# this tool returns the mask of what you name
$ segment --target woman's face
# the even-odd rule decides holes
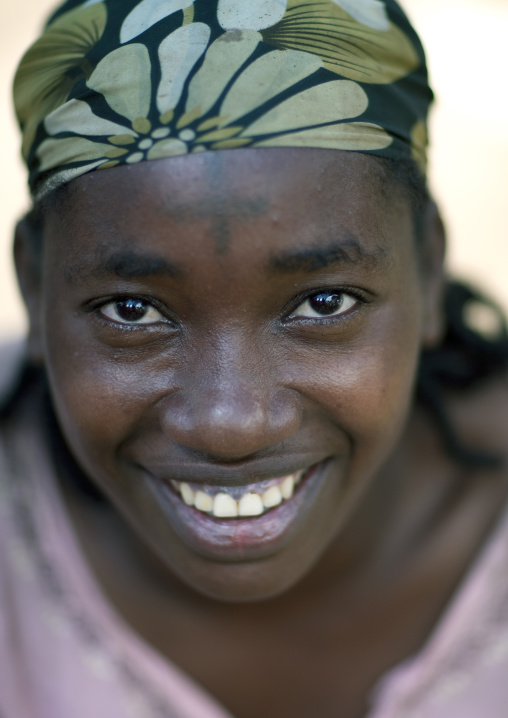
[[[90,478],[109,496],[112,504],[174,572],[197,590],[223,600],[256,600],[280,593],[304,576],[340,538],[340,529],[394,447],[407,417],[421,344],[431,339],[436,309],[416,251],[410,206],[396,189],[380,178],[376,162],[362,155],[327,151],[276,149],[204,153],[89,174],[77,180],[62,208],[47,217],[41,294],[32,315],[59,420],[71,451]]]

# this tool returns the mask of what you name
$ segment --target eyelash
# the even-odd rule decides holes
[[[348,321],[352,315],[357,313],[364,306],[370,303],[371,299],[367,294],[357,288],[341,287],[336,287],[329,289],[318,289],[303,294],[291,302],[291,309],[286,310],[286,315],[289,314],[286,319],[287,322],[312,322],[313,324],[326,322],[329,323],[335,323]],[[355,300],[355,305],[339,314],[324,315],[320,317],[308,317],[295,315],[295,311],[303,304],[307,301],[320,295],[336,295],[349,296]]]
[[[141,329],[144,331],[149,330],[164,324],[170,325],[176,323],[172,319],[168,317],[168,313],[164,306],[159,302],[150,297],[129,294],[122,296],[115,296],[95,302],[86,309],[93,314],[96,319],[109,328],[113,328],[119,331],[137,331]],[[121,321],[117,321],[105,315],[102,310],[110,305],[116,305],[129,300],[142,303],[148,308],[152,308],[160,314],[163,319],[149,323]]]
[[[284,310],[285,322],[302,322],[316,324],[345,322],[360,309],[362,305],[368,304],[370,300],[367,295],[356,288],[343,287],[328,289],[316,289],[301,295],[292,301],[290,306]],[[98,320],[120,331],[128,331],[149,330],[159,326],[163,323],[168,324],[175,324],[176,322],[168,317],[164,306],[152,298],[134,295],[111,297],[89,307],[89,311],[94,313]],[[334,295],[351,296],[355,301],[355,305],[339,314],[324,315],[319,317],[300,316],[293,314],[302,304],[320,295]],[[101,310],[110,305],[118,304],[130,300],[140,302],[148,308],[152,308],[162,316],[162,320],[146,323],[115,320],[106,316]]]

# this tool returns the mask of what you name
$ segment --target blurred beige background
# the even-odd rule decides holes
[[[500,299],[508,310],[508,235],[505,218],[508,207],[508,93],[506,89],[508,12],[508,0],[401,0],[426,44],[432,81],[438,100],[432,117],[431,184],[442,207],[449,231],[449,263],[453,271],[469,278]],[[1,202],[0,225],[0,337],[23,334],[25,322],[11,267],[11,238],[15,220],[28,206],[24,172],[18,154],[19,139],[11,108],[10,85],[17,61],[28,44],[35,38],[44,18],[55,4],[54,0],[0,0],[0,127],[4,142],[0,190]]]

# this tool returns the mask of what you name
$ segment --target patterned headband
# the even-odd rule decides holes
[[[395,0],[123,0],[69,0],[54,13],[43,34],[23,57],[14,82],[15,106],[23,134],[23,155],[30,171],[29,185],[37,197],[91,170],[204,151],[248,147],[306,147],[361,151],[388,158],[414,158],[424,170],[426,162],[427,114],[432,99],[421,42]]]

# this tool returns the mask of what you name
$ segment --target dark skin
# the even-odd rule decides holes
[[[400,189],[388,186],[374,160],[357,154],[285,149],[213,153],[94,173],[76,180],[62,208],[46,216],[42,270],[33,262],[26,227],[21,227],[17,247],[18,270],[31,320],[30,349],[33,360],[45,366],[58,419],[71,454],[109,500],[107,507],[88,504],[62,480],[62,489],[86,557],[104,593],[132,628],[214,694],[238,718],[301,716],[360,718],[366,714],[368,693],[383,674],[422,645],[494,522],[506,492],[506,472],[464,471],[445,456],[431,420],[414,404],[413,389],[419,353],[440,340],[443,230],[433,206],[429,206],[421,248],[416,247],[411,206]],[[225,549],[199,545],[184,532],[156,487],[167,477],[217,485],[243,484],[316,466],[294,524],[271,542],[255,532],[257,518]],[[498,380],[471,395],[449,399],[459,429],[480,447],[497,449],[506,443],[506,384]],[[309,309],[309,299],[321,292],[341,294],[337,314],[324,317]],[[143,302],[141,319],[125,321],[117,307],[129,296]]]

